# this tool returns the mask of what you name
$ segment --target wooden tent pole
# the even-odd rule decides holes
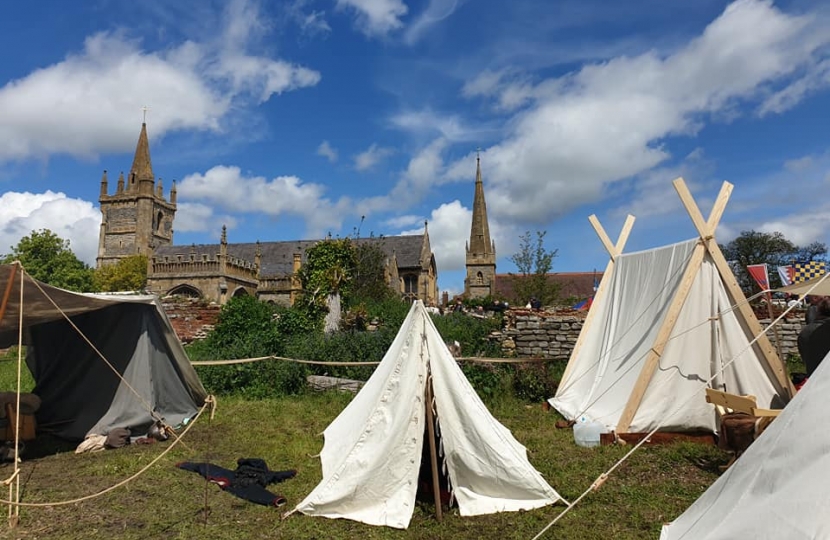
[[[724,181],[709,217],[708,222],[704,222],[702,215],[687,190],[688,199],[685,198],[680,186],[685,190],[685,184],[682,178],[674,180],[674,185],[698,232],[700,239],[695,247],[682,279],[652,347],[647,356],[642,369],[617,426],[617,434],[627,432],[639,406],[678,318],[707,252],[711,252],[711,244],[713,244],[714,232],[722,216],[732,190],[732,185]],[[724,280],[728,281],[719,266],[718,268]]]
[[[426,397],[425,401],[427,429],[428,433],[428,441],[430,453],[431,470],[436,519],[441,522],[443,518],[443,513],[442,504],[440,496],[439,473],[438,469],[436,441],[434,426],[434,416],[432,408],[433,391],[431,373],[428,369],[427,376],[427,382],[425,392]]]
[[[0,304],[0,322],[1,322],[5,314],[8,302],[12,289],[16,272],[19,264],[12,264],[11,267],[10,273],[1,303]]]
[[[723,210],[725,203],[719,206],[719,214],[715,214],[721,198],[728,198],[729,193],[724,194],[725,189],[731,192],[732,184],[725,182],[708,222],[704,224],[702,215],[682,178],[678,178],[673,182],[674,186],[693,222],[705,244],[706,248],[718,270],[727,291],[751,334],[750,339],[758,338],[756,343],[761,351],[761,357],[776,377],[783,390],[790,397],[794,396],[795,392],[793,385],[787,373],[783,358],[779,357],[756,317],[721,250],[714,238],[714,232]]]
[[[589,221],[608,252],[610,257],[599,285],[595,292],[592,304],[597,302],[599,298],[603,297],[616,262],[616,258],[620,256],[626,243],[635,220],[634,216],[628,215],[625,221],[616,245],[612,244],[606,232],[595,215],[590,215]],[[594,316],[596,310],[589,309],[569,359],[575,359],[577,354],[581,347]],[[573,367],[573,362],[569,361],[561,378],[562,382],[567,380]]]

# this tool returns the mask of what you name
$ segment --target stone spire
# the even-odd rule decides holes
[[[100,186],[100,197],[106,197],[108,194],[108,183],[107,170],[104,170],[103,173]]]
[[[175,205],[177,201],[177,191],[176,184],[175,180],[173,180],[172,185],[170,192],[170,202]]]
[[[123,171],[121,171],[117,182],[117,189],[116,193],[121,195],[124,191],[124,178]]]
[[[481,170],[480,161],[480,156],[477,155],[477,166],[474,197],[472,213],[472,223],[468,251],[472,255],[476,257],[483,257],[493,254],[493,248],[490,236]]]
[[[142,127],[138,141],[132,166],[129,173],[130,183],[129,188],[135,190],[136,186],[133,181],[134,179],[136,183],[143,181],[153,181],[154,179],[150,155],[149,142],[147,134],[146,123],[142,123]]]

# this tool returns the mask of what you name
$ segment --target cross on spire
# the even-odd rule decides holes
[[[146,123],[146,118],[147,112],[149,109],[149,107],[145,105],[145,106],[142,107],[143,117],[143,123]]]

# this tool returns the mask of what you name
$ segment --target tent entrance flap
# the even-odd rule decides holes
[[[421,301],[416,300],[389,349],[375,371],[354,399],[327,428],[321,458],[323,480],[294,510],[307,515],[349,519],[369,524],[408,528],[413,513],[419,476],[431,478],[434,472],[446,471],[447,481],[462,516],[534,509],[554,503],[562,499],[528,461],[526,449],[489,413],[451,354]],[[435,469],[432,465],[426,404],[427,381],[431,382],[437,420]],[[441,479],[431,481],[433,494]]]

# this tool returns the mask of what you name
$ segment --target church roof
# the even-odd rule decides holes
[[[302,263],[306,263],[306,251],[322,240],[295,240],[288,241],[260,242],[261,264],[260,275],[265,277],[290,275],[293,271],[293,258],[295,253],[300,253]],[[379,242],[381,248],[388,256],[395,254],[399,268],[421,267],[421,252],[425,235],[405,235],[360,239],[366,242]],[[220,253],[221,244],[197,244],[189,245],[158,246],[153,253],[158,257],[182,255],[186,257],[193,252],[199,260],[204,254],[212,259]],[[257,243],[228,243],[227,248],[228,255],[250,262],[255,262]]]

